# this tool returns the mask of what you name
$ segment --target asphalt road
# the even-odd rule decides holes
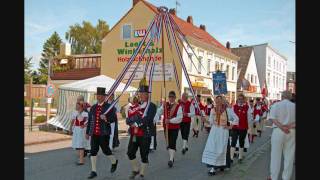
[[[206,165],[201,163],[202,154],[208,134],[204,131],[200,133],[199,138],[189,138],[189,151],[183,156],[181,152],[182,142],[180,133],[178,139],[174,167],[169,169],[167,165],[168,157],[168,152],[166,151],[163,131],[158,131],[158,146],[156,151],[149,154],[149,165],[146,171],[145,179],[160,180],[169,180],[173,179],[178,180],[193,180],[212,179],[237,180],[241,179],[246,180],[261,180],[265,179],[268,173],[270,158],[270,142],[271,128],[266,127],[266,131],[263,133],[261,138],[257,138],[248,150],[246,154],[246,158],[242,164],[234,164],[231,170],[220,173],[213,177],[207,176],[207,169]],[[76,166],[77,157],[76,152],[70,148],[65,148],[56,150],[37,153],[25,153],[25,180],[79,180],[86,179],[91,170],[90,161],[89,157],[85,159],[85,165],[81,166]],[[97,166],[97,170],[98,176],[95,180],[110,179],[123,180],[128,178],[128,176],[131,171],[129,160],[126,154],[128,141],[127,136],[120,139],[120,147],[114,151],[115,156],[119,159],[118,170],[111,175],[110,170],[111,164],[109,160],[100,150],[98,155]],[[140,162],[140,156],[137,152],[137,157]]]

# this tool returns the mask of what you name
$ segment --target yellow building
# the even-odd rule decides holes
[[[193,56],[193,62],[196,64],[198,71],[192,66],[187,54],[182,48],[182,44],[178,44],[183,52],[183,59],[188,71],[195,92],[203,95],[203,97],[212,95],[212,83],[211,72],[219,69],[227,72],[228,79],[227,84],[229,92],[227,96],[230,101],[236,97],[237,69],[237,62],[240,58],[230,52],[230,46],[228,49],[220,43],[207,32],[204,25],[197,27],[193,25],[192,16],[188,17],[187,21],[177,17],[174,10],[169,10],[180,29],[187,38],[197,55],[201,60],[201,65]],[[132,8],[119,20],[104,38],[102,41],[101,66],[101,74],[103,74],[116,79],[135,50],[145,33],[147,28],[155,15],[158,12],[155,6],[143,0],[134,0]],[[171,53],[166,35],[164,38],[164,59],[162,56],[162,46],[161,41],[157,44],[152,44],[152,50],[155,54],[156,65],[153,84],[152,101],[156,103],[164,96],[163,78],[162,76],[161,65],[163,58],[166,65],[166,97],[170,90],[174,90],[178,96],[183,92],[189,92],[189,90],[186,79],[179,61],[178,56],[174,48]],[[142,61],[134,81],[131,85],[137,88],[140,79],[142,78],[145,61]],[[178,79],[181,85],[181,89],[177,89],[176,80],[173,71],[172,61],[174,61],[177,68]],[[126,82],[129,74],[127,74],[123,82]],[[192,50],[186,50],[190,53]],[[135,61],[132,66],[138,62]],[[124,102],[123,98],[120,102]]]

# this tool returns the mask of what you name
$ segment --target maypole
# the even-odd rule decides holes
[[[166,85],[165,80],[166,82],[165,75],[165,66],[164,62],[165,58],[164,51],[164,30],[162,30],[162,61],[162,68],[163,78],[164,94],[164,102],[163,106],[164,110],[164,122],[166,126],[165,130],[166,142],[167,146],[169,145],[168,138],[168,123],[166,123],[167,115],[167,110],[166,103],[167,105],[166,94],[167,96],[166,89]],[[165,12],[169,11],[168,10],[167,8],[162,6],[163,7],[159,7],[159,9],[160,13]],[[163,17],[161,24],[165,24],[163,23],[164,19]],[[161,27],[162,28],[166,28],[162,25]]]

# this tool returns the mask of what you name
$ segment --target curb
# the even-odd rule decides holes
[[[28,146],[33,145],[42,144],[56,142],[68,140],[71,140],[72,138],[73,137],[69,137],[65,138],[62,138],[50,140],[40,141],[27,143],[23,145],[25,146]]]

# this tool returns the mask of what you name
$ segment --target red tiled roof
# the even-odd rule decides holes
[[[179,27],[182,32],[185,36],[189,36],[194,38],[200,41],[216,47],[220,49],[229,54],[230,54],[234,55],[223,45],[213,37],[207,32],[192,24],[174,15],[172,15],[173,18],[176,23]],[[157,7],[144,0],[141,0],[143,3],[153,11],[156,13],[160,13],[159,12],[157,9]]]

